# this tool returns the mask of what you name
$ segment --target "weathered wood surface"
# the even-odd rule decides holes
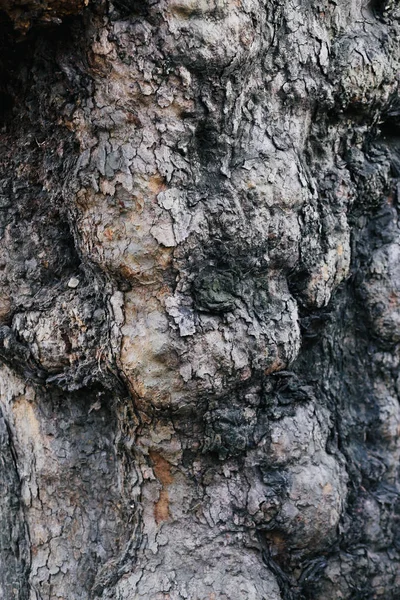
[[[398,191],[400,173],[399,12],[394,2],[287,0],[181,0],[94,2],[2,2],[1,102],[0,197],[0,407],[0,598],[6,600],[139,600],[335,600],[398,599],[400,586],[399,462],[400,454],[400,239]]]

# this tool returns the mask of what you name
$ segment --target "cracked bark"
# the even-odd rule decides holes
[[[94,2],[1,0],[0,299],[0,598],[7,600],[88,599],[144,600],[308,600],[398,598],[400,551],[399,501],[400,415],[400,234],[398,201],[400,170],[399,13],[394,2],[262,0],[178,0]]]

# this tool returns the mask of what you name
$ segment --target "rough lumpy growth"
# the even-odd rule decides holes
[[[13,2],[0,1],[4,34],[0,94],[0,358],[3,366],[0,384],[0,531],[11,532],[11,547],[0,533],[0,584],[14,600],[66,598],[73,600],[348,600],[397,599],[399,587],[400,277],[399,187],[400,183],[399,16],[395,3],[346,1],[177,0],[88,2]]]

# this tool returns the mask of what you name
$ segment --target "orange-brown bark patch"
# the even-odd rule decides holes
[[[162,485],[164,487],[171,484],[173,482],[173,478],[171,472],[171,467],[170,463],[157,452],[150,449],[149,455],[153,463],[153,469],[156,476]]]
[[[161,489],[159,500],[155,503],[154,508],[154,515],[156,523],[158,524],[169,519],[170,515],[169,508],[169,500],[168,491],[164,489]]]
[[[169,519],[170,515],[169,506],[169,496],[166,487],[174,481],[171,472],[171,467],[170,463],[155,451],[149,451],[150,457],[153,463],[153,470],[162,487],[158,501],[154,504],[154,515],[156,523],[158,524]]]

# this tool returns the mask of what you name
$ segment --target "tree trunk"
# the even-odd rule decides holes
[[[400,590],[400,373],[400,228],[398,195],[400,187],[399,12],[393,2],[348,0],[152,0],[80,1],[0,0],[1,57],[0,244],[0,600],[270,600],[399,599]]]

